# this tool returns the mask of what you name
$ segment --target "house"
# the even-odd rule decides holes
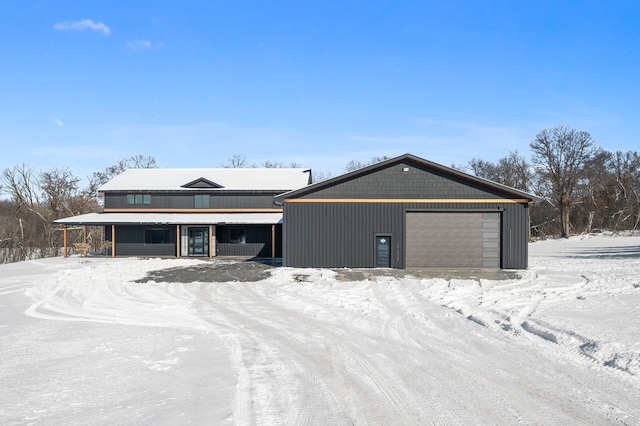
[[[276,196],[275,201],[283,206],[283,265],[290,267],[354,267],[365,268],[380,267],[403,268],[492,268],[515,269],[528,268],[529,204],[537,199],[533,195],[443,166],[412,155],[407,154],[321,182],[307,186]]]
[[[274,195],[303,187],[312,182],[310,169],[282,168],[252,169],[243,168],[191,169],[133,169],[127,170],[105,184],[99,190],[104,196],[104,208],[102,213],[93,213],[57,220],[65,228],[65,239],[68,225],[104,226],[105,240],[110,246],[109,253],[114,256],[244,256],[281,257],[282,208],[274,203]]]
[[[237,256],[282,257],[284,267],[479,268],[524,269],[528,264],[529,204],[538,199],[533,195],[443,166],[409,154],[405,154],[325,181],[311,184],[311,170],[295,169],[140,169],[128,170],[99,188],[104,195],[104,212],[78,216],[55,221],[63,225],[104,225],[105,240],[111,243],[111,256]]]

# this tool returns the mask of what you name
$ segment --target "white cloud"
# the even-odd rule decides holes
[[[109,35],[111,32],[110,28],[102,22],[95,22],[89,19],[78,21],[66,21],[55,24],[53,28],[57,30],[66,31],[70,30],[74,30],[83,31],[87,29],[103,33],[105,35]]]
[[[127,41],[126,43],[126,47],[132,50],[146,50],[157,49],[163,46],[161,45],[163,44],[154,44],[150,41],[146,40],[139,40],[137,41]]]
[[[65,126],[64,125],[64,123],[59,119],[55,119],[55,122],[56,126],[61,127]]]

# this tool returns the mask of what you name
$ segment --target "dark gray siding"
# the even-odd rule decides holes
[[[512,196],[495,189],[480,185],[472,181],[415,163],[408,161],[394,164],[382,169],[373,171],[365,175],[356,177],[350,180],[318,190],[300,198],[347,199],[361,199],[365,198],[382,199],[455,199],[512,198]]]
[[[115,226],[115,248],[116,256],[176,256],[176,227],[148,227],[149,228],[161,228],[166,229],[170,238],[169,242],[165,244],[145,244],[144,235],[144,230],[146,227],[138,226]]]
[[[507,269],[527,268],[528,220],[528,204],[503,203],[335,203],[292,202],[284,204],[284,265],[291,267],[375,267],[375,234],[391,235],[392,241],[392,251],[391,268],[405,268],[405,211],[443,211],[502,212],[501,259],[502,263],[501,267]]]
[[[383,234],[392,236],[392,252],[391,267],[402,267],[401,245],[402,233],[402,210],[391,204],[327,203],[285,203],[283,224],[284,252],[285,266],[304,267],[373,267],[375,259],[375,234]]]
[[[227,226],[216,226],[216,244],[218,256],[240,256],[263,257],[272,257],[272,225],[229,225]],[[241,228],[245,230],[245,243],[230,243],[230,230],[234,228]],[[276,257],[282,257],[281,247],[282,243],[282,227],[278,224],[275,228],[276,252]]]
[[[109,193],[105,194],[104,205],[105,209],[124,209],[128,208],[137,209],[195,209],[194,194],[210,194],[210,209],[234,209],[257,208],[275,208],[272,197],[278,193],[235,193],[203,192],[199,192],[179,193],[151,193],[151,203],[148,205],[131,205],[127,204],[127,193]]]
[[[528,253],[529,231],[530,227],[529,218],[529,204],[507,204],[503,213],[502,227],[501,231],[503,248],[501,255],[502,264],[504,269],[524,269],[528,268]]]

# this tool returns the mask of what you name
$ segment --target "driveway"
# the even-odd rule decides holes
[[[218,258],[191,266],[165,269],[151,272],[144,278],[136,281],[141,282],[149,281],[185,283],[198,282],[256,282],[268,278],[273,270],[281,267],[281,259],[261,258]],[[328,268],[336,273],[339,281],[358,281],[369,280],[382,276],[388,276],[398,278],[410,276],[425,279],[433,278],[454,279],[469,279],[476,280],[483,279],[496,280],[517,279],[521,274],[517,271],[489,269],[448,269],[442,268],[410,269],[368,268]],[[303,268],[297,268],[300,272],[296,274],[297,280],[304,282],[308,276]]]

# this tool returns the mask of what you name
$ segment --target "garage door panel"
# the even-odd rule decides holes
[[[406,216],[406,267],[413,267],[499,267],[500,244],[499,243],[500,217],[499,213],[470,213],[408,212]]]

